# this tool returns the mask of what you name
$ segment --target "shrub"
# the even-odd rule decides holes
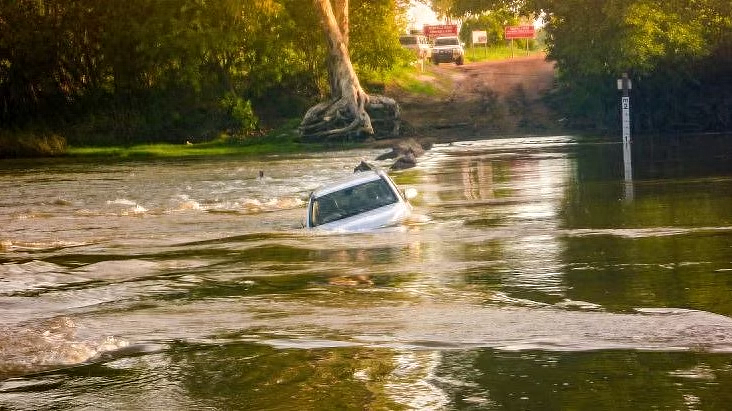
[[[57,134],[51,132],[17,131],[11,132],[5,131],[0,133],[0,158],[36,157],[41,156],[58,156],[66,153],[67,147],[67,143],[65,138]]]

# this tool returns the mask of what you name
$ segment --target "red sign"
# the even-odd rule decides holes
[[[535,38],[535,29],[533,25],[527,25],[523,26],[506,26],[504,29],[505,39],[531,38]]]
[[[457,25],[453,24],[446,24],[444,25],[424,25],[423,31],[425,36],[429,37],[431,40],[437,37],[450,36],[458,36]]]

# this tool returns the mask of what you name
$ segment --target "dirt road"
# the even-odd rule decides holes
[[[436,141],[451,140],[458,138],[477,138],[492,135],[509,135],[519,133],[541,134],[548,133],[557,128],[556,118],[541,101],[541,96],[552,87],[554,80],[554,64],[544,60],[543,54],[525,57],[518,57],[507,60],[472,63],[461,66],[446,64],[425,66],[424,72],[417,76],[418,80],[432,85],[438,92],[431,96],[411,94],[399,89],[387,90],[387,94],[396,98],[400,105],[408,133],[420,138],[431,138]]]

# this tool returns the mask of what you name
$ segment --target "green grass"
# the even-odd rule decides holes
[[[411,66],[395,69],[391,74],[389,80],[395,85],[405,91],[412,94],[417,94],[429,96],[433,96],[437,95],[439,91],[432,82],[428,82],[418,78],[419,75],[422,74],[421,68],[418,64],[417,66]],[[429,63],[425,62],[425,74]]]
[[[152,144],[143,144],[126,147],[117,146],[113,147],[69,147],[67,155],[71,157],[105,157],[128,158],[173,158],[219,156],[255,156],[273,154],[280,154],[327,149],[324,145],[304,144],[293,141],[268,141],[267,137],[262,137],[260,143],[242,144],[225,140],[188,145],[160,143]]]
[[[485,47],[479,45],[474,47],[467,45],[465,47],[465,62],[473,62],[499,60],[509,59],[513,57],[521,57],[527,55],[527,50],[515,46],[512,51],[511,46],[497,45]],[[543,50],[529,50],[528,55],[540,54]]]
[[[264,141],[257,144],[242,145],[225,141],[217,141],[207,143],[187,145],[159,143],[155,144],[143,144],[126,147],[117,146],[113,147],[70,147],[67,152],[68,157],[99,157],[128,158],[132,159],[141,158],[175,158],[221,156],[255,156],[326,150],[329,146],[314,144],[304,144],[296,142],[281,143]]]
[[[72,157],[107,157],[130,158],[176,157],[218,156],[225,155],[242,155],[255,154],[255,151],[260,151],[262,147],[256,146],[257,150],[252,150],[253,146],[239,146],[221,143],[207,143],[199,145],[187,145],[158,143],[156,144],[143,144],[126,147],[117,146],[111,147],[70,147],[67,154]]]
[[[272,130],[264,135],[247,137],[222,136],[214,141],[196,144],[173,144],[167,143],[141,144],[129,146],[111,146],[69,147],[66,156],[79,158],[86,157],[102,157],[126,159],[151,158],[176,158],[222,156],[256,156],[302,152],[320,151],[345,148],[353,145],[352,143],[328,144],[301,143],[298,139],[295,130],[299,120],[290,120],[276,129]]]

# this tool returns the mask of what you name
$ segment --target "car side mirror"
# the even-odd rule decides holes
[[[403,193],[405,198],[408,200],[410,200],[414,199],[418,195],[418,191],[416,189],[412,188],[406,188]]]

